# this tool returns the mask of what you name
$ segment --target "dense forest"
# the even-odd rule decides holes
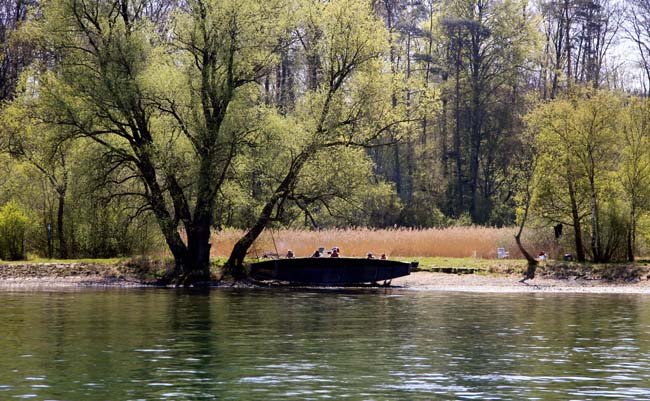
[[[242,260],[253,242],[268,225],[311,228],[338,227],[439,227],[467,225],[554,227],[570,239],[578,261],[632,260],[649,234],[650,139],[650,2],[643,0],[537,0],[290,0],[7,0],[0,7],[0,259],[19,259],[29,252],[56,257],[99,257],[145,253],[162,238],[174,257],[180,281],[200,280],[209,274],[210,234],[228,226],[246,230],[227,263],[233,276],[241,275]]]

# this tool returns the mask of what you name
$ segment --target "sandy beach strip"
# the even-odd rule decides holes
[[[627,294],[650,294],[650,281],[646,280],[634,282],[615,282],[603,280],[576,279],[572,278],[562,279],[554,279],[538,277],[525,283],[520,283],[521,275],[454,274],[416,272],[406,276],[392,280],[391,285],[413,290],[503,293],[553,292],[562,293]]]
[[[502,293],[575,293],[598,294],[645,294],[650,295],[650,281],[646,280],[631,283],[604,281],[604,280],[536,278],[525,283],[521,283],[518,275],[453,274],[420,272],[416,272],[406,276],[392,280],[390,288],[402,290],[451,292]],[[139,288],[152,286],[147,284],[125,278],[107,277],[100,275],[73,276],[5,277],[0,278],[0,290],[22,289],[51,290],[77,288]],[[224,282],[213,285],[217,287],[233,288],[233,283]]]

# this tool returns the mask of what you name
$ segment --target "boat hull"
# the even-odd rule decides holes
[[[356,284],[382,281],[408,275],[410,271],[410,264],[402,262],[385,260],[356,258],[335,258],[324,257],[320,258],[302,258],[270,260],[251,264],[251,276],[258,280],[272,280],[310,284]]]

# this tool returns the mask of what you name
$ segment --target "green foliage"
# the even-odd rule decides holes
[[[642,194],[650,173],[646,150],[647,134],[645,119],[646,106],[636,100],[626,104],[618,94],[607,91],[578,90],[572,96],[540,105],[528,117],[529,129],[537,132],[535,145],[538,150],[538,164],[535,179],[537,183],[533,201],[536,214],[553,225],[561,222],[579,230],[590,257],[595,261],[605,261],[625,258],[627,249],[634,249],[635,225],[640,213],[644,211]],[[577,237],[574,252],[582,245]]]
[[[565,224],[568,236],[574,226],[593,258],[620,258],[626,245],[634,251],[636,238],[645,243],[650,200],[650,108],[645,100],[625,98],[605,90],[568,89],[565,97],[553,86],[555,100],[541,103],[523,120],[527,108],[538,100],[536,80],[562,73],[563,65],[548,65],[548,54],[540,58],[541,36],[537,29],[541,11],[517,0],[473,1],[371,2],[360,0],[268,0],[191,0],[178,7],[153,12],[148,1],[111,1],[51,0],[22,25],[18,36],[41,54],[31,68],[24,69],[14,98],[2,106],[0,121],[0,205],[12,200],[40,226],[25,243],[28,251],[47,255],[46,224],[53,225],[54,254],[66,251],[71,256],[107,256],[149,252],[164,240],[179,255],[186,254],[192,235],[200,232],[202,245],[209,242],[209,226],[251,228],[259,222],[300,226],[442,227],[478,223],[507,226],[522,216],[531,194],[535,224]],[[528,177],[525,159],[537,161],[536,176]],[[534,193],[526,192],[522,183],[533,183]]]
[[[465,213],[455,220],[454,221],[454,226],[459,227],[469,227],[473,226],[472,218],[470,214],[469,213]]]
[[[522,128],[521,117],[527,106],[526,90],[519,87],[517,82],[527,77],[528,66],[537,55],[541,42],[536,19],[529,3],[509,0],[486,1],[466,0],[446,0],[435,15],[432,40],[436,53],[433,58],[435,67],[440,70],[441,83],[439,87],[443,106],[434,127],[430,128],[437,146],[437,158],[441,166],[434,171],[442,176],[442,195],[438,204],[445,214],[456,217],[468,212],[475,224],[510,224],[514,221],[512,190],[518,177],[517,154],[526,144],[521,135]],[[501,203],[512,210],[505,214]]]
[[[29,219],[17,203],[13,202],[9,202],[0,208],[0,258],[6,260],[20,260],[25,258],[25,239],[29,223]]]

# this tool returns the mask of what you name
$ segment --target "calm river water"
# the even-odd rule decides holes
[[[481,400],[574,400],[608,399],[650,400],[650,296],[562,294],[485,294],[384,290],[355,291],[263,290],[216,290],[201,292],[150,290],[0,291],[0,400],[23,399],[50,400],[302,400],[315,399],[388,400],[474,399]]]

